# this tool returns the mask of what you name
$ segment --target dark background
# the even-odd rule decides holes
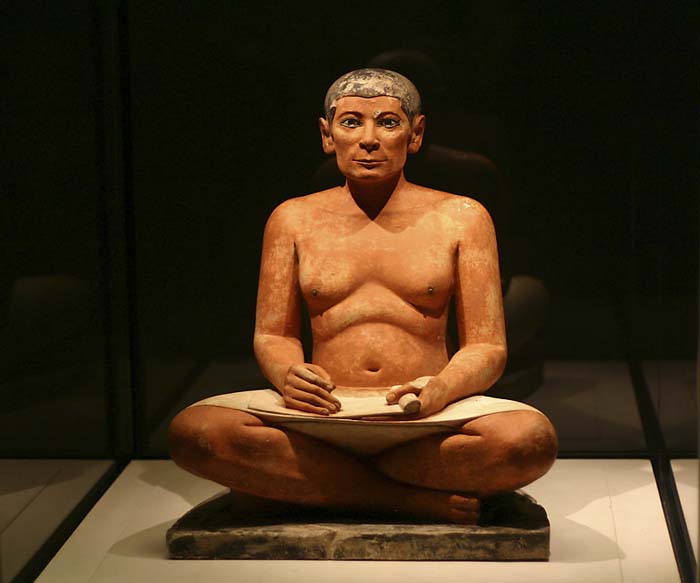
[[[696,359],[698,222],[697,9],[694,2],[646,3],[641,2],[583,3],[445,0],[352,5],[271,5],[248,2],[3,2],[0,15],[3,68],[0,224],[3,229],[0,281],[2,436],[4,456],[163,454],[163,446],[148,439],[172,412],[189,385],[214,363],[225,363],[209,382],[212,393],[254,382],[259,376],[250,362],[260,241],[266,216],[283,199],[312,192],[311,177],[323,158],[316,127],[325,90],[336,77],[387,49],[412,48],[430,54],[442,71],[446,97],[426,103],[429,138],[431,112],[478,120],[498,137],[499,148],[481,152],[495,159],[507,180],[512,198],[512,235],[520,252],[518,270],[541,277],[553,296],[545,350],[548,359],[622,359],[632,350],[640,360]],[[455,134],[453,148],[470,146],[469,136]]]

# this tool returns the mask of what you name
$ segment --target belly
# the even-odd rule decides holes
[[[444,333],[444,326],[435,326],[435,330],[425,331],[419,336],[393,324],[374,322],[368,322],[346,328],[331,338],[317,339],[314,345],[313,362],[326,370],[337,385],[352,387],[384,387],[406,382],[421,376],[434,375],[440,372],[448,362],[448,356]]]

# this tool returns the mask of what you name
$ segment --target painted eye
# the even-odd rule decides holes
[[[354,118],[346,118],[341,121],[340,124],[341,125],[345,127],[351,128],[355,128],[360,126],[360,123],[358,119]]]
[[[383,118],[380,122],[380,126],[387,128],[394,128],[400,125],[400,120],[399,120],[392,118]]]

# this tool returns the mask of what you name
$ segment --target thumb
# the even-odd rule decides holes
[[[392,386],[390,391],[386,394],[386,398],[387,402],[391,404],[397,402],[404,395],[410,393],[419,394],[420,389],[415,386],[411,382],[401,385],[396,385]]]
[[[402,385],[394,385],[386,395],[387,402],[391,404],[397,402],[405,394],[411,393],[419,395],[423,387],[425,387],[433,377],[431,376],[423,376]]]

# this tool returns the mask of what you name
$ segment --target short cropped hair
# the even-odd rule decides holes
[[[374,68],[363,68],[346,73],[335,81],[327,91],[324,102],[326,120],[331,121],[335,113],[337,101],[343,97],[352,96],[364,97],[368,98],[382,96],[394,97],[399,99],[403,110],[411,120],[421,112],[421,99],[418,91],[412,82],[404,76],[391,70]]]

